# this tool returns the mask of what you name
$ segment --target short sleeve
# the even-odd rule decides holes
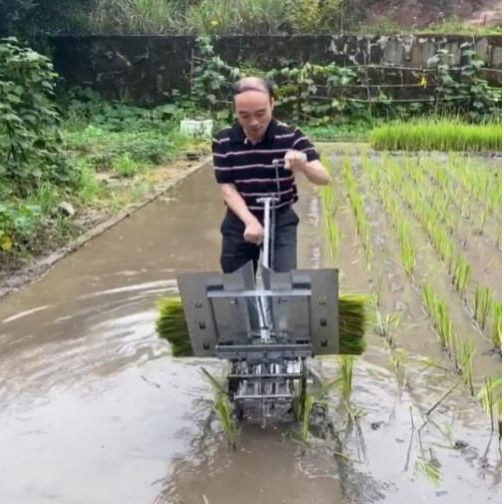
[[[212,147],[214,170],[216,180],[218,184],[234,183],[234,172],[229,155],[224,143],[217,138],[213,138]]]
[[[308,162],[321,159],[318,153],[313,145],[303,133],[300,129],[296,129],[292,145],[292,149],[306,153]]]

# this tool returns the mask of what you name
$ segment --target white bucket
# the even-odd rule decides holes
[[[185,119],[180,121],[180,132],[185,135],[192,137],[207,138],[211,138],[213,129],[213,120],[210,119],[206,120],[201,120]]]

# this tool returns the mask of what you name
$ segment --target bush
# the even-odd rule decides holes
[[[70,184],[74,179],[71,167],[67,164],[62,149],[62,139],[60,129],[60,119],[53,101],[53,92],[56,75],[49,59],[28,48],[20,46],[15,39],[2,39],[0,46],[0,111],[2,118],[0,126],[0,184],[9,187],[14,195],[24,195],[44,181],[50,181],[57,184]]]

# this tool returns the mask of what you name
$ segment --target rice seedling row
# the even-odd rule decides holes
[[[432,321],[441,346],[452,358],[456,369],[472,394],[474,394],[474,383],[473,362],[476,352],[474,344],[468,341],[461,342],[460,338],[455,334],[452,323],[449,319],[447,305],[437,297],[432,297],[433,291],[423,288],[422,297],[426,310]],[[362,159],[364,171],[368,176],[383,205],[388,213],[397,216],[405,216],[401,203],[393,203],[394,187],[390,179],[383,178],[383,172],[365,156]],[[453,275],[455,283],[459,282],[458,289],[466,288],[468,272],[463,261],[455,262]],[[401,241],[401,233],[394,224],[398,240]],[[426,300],[431,300],[429,305]],[[431,293],[430,297],[425,293]]]
[[[361,160],[364,171],[368,176],[378,196],[381,203],[386,210],[392,221],[393,228],[395,228],[401,251],[401,261],[407,275],[412,277],[415,265],[415,249],[408,222],[395,194],[388,185],[386,180],[381,176],[380,172],[367,156],[362,156]]]
[[[365,212],[361,196],[360,196],[356,180],[352,172],[350,159],[347,157],[343,160],[342,171],[343,179],[345,183],[347,194],[356,222],[357,232],[362,238],[364,245],[368,267],[373,257],[373,250],[370,225]]]
[[[381,295],[384,271],[383,270],[384,263],[392,264],[386,259],[390,252],[383,252],[379,246],[373,257],[373,267],[370,271],[374,286],[374,293],[370,298],[369,308],[371,313],[369,317],[374,333],[383,339],[385,347],[389,354],[389,362],[401,389],[405,386],[408,374],[406,370],[407,353],[404,349],[398,348],[394,336],[395,331],[401,323],[401,313],[397,311],[397,298],[387,300],[388,307],[383,304]],[[363,157],[363,162],[368,170],[363,172],[381,189],[379,202],[388,201],[388,206],[393,212],[397,219],[404,214],[403,210],[389,198],[393,191],[377,182],[384,182],[373,164],[369,165],[369,158]],[[407,233],[408,227],[405,222],[400,225],[400,246],[399,250],[406,266],[405,270],[406,276],[403,281],[407,281],[407,274],[411,275],[414,264],[414,254],[413,241],[409,233]],[[377,212],[376,208],[372,210],[371,198],[367,198],[366,181],[363,176],[359,181],[358,171],[355,176],[362,194],[361,198],[368,214],[368,219],[371,220],[373,215],[368,212]],[[410,309],[416,310],[416,303],[414,299],[403,298],[409,303]],[[381,261],[380,268],[376,268],[377,262]],[[403,332],[408,333],[408,328],[405,327]],[[421,318],[421,314],[417,312],[417,317]],[[375,219],[373,226],[378,225]],[[416,298],[414,291],[410,292]],[[402,341],[408,343],[407,338]],[[425,325],[425,331],[429,326]]]
[[[488,225],[482,227],[481,213],[475,212],[475,201],[473,197],[465,191],[462,188],[455,180],[444,163],[421,160],[418,164],[419,169],[423,171],[424,175],[431,181],[437,191],[440,191],[446,201],[446,205],[452,207],[451,220],[451,225],[452,229],[457,230],[467,226],[471,227],[473,238],[477,238],[477,234],[484,234],[490,238],[496,246],[500,247],[500,225],[497,230],[490,230]]]
[[[395,231],[401,252],[401,260],[404,270],[409,272],[413,285],[415,281],[412,274],[415,269],[419,235],[412,232],[411,222],[408,217],[409,212],[405,212],[404,201],[401,192],[404,182],[403,178],[394,177],[364,156],[362,160],[363,172],[373,189],[380,203],[385,210]],[[471,394],[476,395],[476,385],[474,363],[477,352],[475,344],[465,339],[466,335],[462,331],[456,332],[453,322],[450,318],[448,305],[434,289],[428,290],[429,283],[423,282],[421,291],[423,304],[432,324],[440,345],[452,361],[455,369]],[[413,173],[406,185],[417,185],[417,192],[427,200],[427,205],[433,201],[431,212],[427,213],[427,208],[422,208],[430,220],[425,221],[433,226],[432,221],[442,228],[437,237],[438,243],[444,238],[450,241],[449,218],[440,223],[442,214],[449,215],[453,210],[451,202],[447,205],[437,194],[423,166]],[[382,309],[378,299],[375,304],[376,318],[374,325],[375,332],[385,338],[385,344],[389,351],[391,367],[398,378],[398,383],[403,383],[403,365],[406,361],[405,352],[396,346],[392,333],[399,323],[394,314]],[[460,254],[456,254],[456,247],[452,244],[439,249],[445,252],[444,264],[449,267],[450,278],[456,291],[467,295],[469,285],[471,269],[469,265]],[[345,159],[342,173],[346,191],[357,192],[359,197],[347,198],[356,218],[354,224],[358,227],[356,214],[362,211],[369,224],[370,217],[366,197],[349,160]],[[499,332],[499,305],[486,301],[491,308],[480,308],[481,314],[486,313],[486,328],[495,327],[497,340]],[[334,193],[321,194],[328,217],[335,212],[330,210],[334,206]],[[366,235],[358,232],[364,249]],[[425,259],[422,259],[423,265],[419,272],[422,276],[425,271]],[[413,260],[405,260],[410,255]],[[413,268],[404,266],[414,264]],[[479,315],[481,324],[483,315]],[[403,245],[410,243],[409,248]],[[454,219],[451,226],[455,227]],[[425,231],[425,226],[419,221]],[[371,239],[371,232],[367,239]]]
[[[438,300],[433,294],[432,288],[425,292],[430,293],[430,297],[426,297],[422,289],[422,298],[432,300],[427,311],[433,321],[442,349],[448,351],[454,362],[455,368],[462,378],[472,395],[474,395],[473,359],[476,351],[473,345],[468,342],[461,342],[454,332],[453,325],[449,319],[446,304]],[[395,203],[392,197],[393,193],[392,187],[388,185],[384,177],[380,177],[380,172],[366,156],[362,160],[364,172],[368,175],[386,210],[398,219],[404,214],[402,207]],[[398,376],[402,353],[396,350],[390,332],[391,327],[397,327],[399,320],[394,314],[385,315],[380,312],[379,294],[375,294],[374,298],[375,322],[375,331],[378,330],[386,339],[386,343],[390,352],[391,360],[394,371]],[[404,243],[404,233],[408,228],[405,221],[396,226],[397,237],[400,243]],[[408,233],[409,243],[413,244],[413,240]],[[414,250],[412,246],[411,250],[414,265]],[[405,251],[402,245],[400,250]],[[409,269],[405,268],[406,273]],[[410,264],[409,260],[406,264]]]
[[[434,248],[447,268],[453,286],[465,300],[471,278],[471,267],[463,257],[457,253],[449,232],[440,222],[438,214],[435,209],[436,203],[426,198],[420,186],[411,183],[412,178],[408,177],[397,163],[392,163],[389,158],[382,163],[383,173],[389,177],[390,185],[397,188],[397,192],[421,224],[428,236]],[[485,329],[487,316],[473,316],[483,332]],[[488,288],[483,288],[473,281],[475,295],[483,289],[485,293],[489,293]],[[501,347],[498,344],[499,338],[491,334],[491,340],[499,351]],[[489,300],[487,304],[489,312],[492,303],[497,303],[493,300]],[[497,322],[495,326],[498,333]],[[419,183],[420,179],[416,178]]]
[[[427,202],[420,188],[411,183],[411,180],[403,172],[402,168],[396,163],[391,161],[390,158],[385,158],[382,164],[382,173],[388,177],[390,182],[390,186],[395,187],[398,195],[402,198],[402,200],[421,224],[428,235],[434,248],[451,273],[452,267],[456,259],[455,252],[455,248],[451,241],[450,234],[446,229],[439,221],[438,214],[434,208]]]
[[[479,208],[480,212],[480,220],[483,216],[486,220],[489,214],[501,220],[500,210],[502,203],[502,171],[498,168],[489,168],[468,158],[464,158],[459,155],[451,154],[446,165],[446,169],[448,173],[460,186],[465,193],[469,196],[472,203],[472,212]]]
[[[329,253],[331,261],[335,261],[338,253],[341,239],[341,230],[340,230],[335,216],[337,209],[337,202],[333,184],[328,184],[319,190],[322,202],[323,216],[325,227]],[[322,158],[323,165],[328,168],[330,166],[328,157],[324,154]]]
[[[474,395],[474,384],[473,361],[476,351],[475,347],[469,342],[462,342],[454,330],[452,321],[450,320],[446,303],[439,297],[435,293],[431,285],[426,282],[422,283],[422,301],[424,306],[432,321],[441,346],[453,358],[456,369],[460,374],[464,383],[468,386],[471,395]]]

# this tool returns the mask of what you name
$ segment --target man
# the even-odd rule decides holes
[[[277,122],[272,116],[274,105],[273,90],[271,84],[257,77],[248,77],[239,81],[233,88],[234,109],[237,122],[232,128],[225,129],[218,133],[212,144],[215,173],[227,211],[221,227],[222,238],[221,266],[224,273],[231,273],[252,260],[256,270],[264,233],[263,224],[263,204],[257,200],[273,194],[281,199],[274,204],[275,233],[272,238],[274,245],[272,269],[278,272],[287,272],[297,267],[297,227],[299,219],[291,206],[298,200],[296,178],[303,175],[315,185],[326,185],[331,179],[324,168],[314,147],[300,131]],[[278,181],[276,174],[275,164],[278,166]]]

